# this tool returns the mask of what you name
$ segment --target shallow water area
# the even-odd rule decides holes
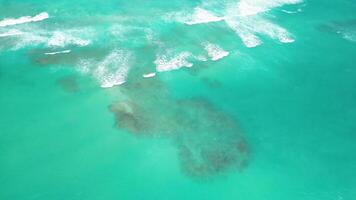
[[[149,1],[95,0],[60,1],[38,0],[34,1],[0,0],[0,200],[61,199],[121,199],[125,200],[148,199],[194,199],[255,200],[296,199],[351,200],[356,196],[356,145],[355,126],[356,114],[356,70],[354,63],[356,48],[355,36],[356,2],[348,0],[331,1],[311,0],[198,0]]]

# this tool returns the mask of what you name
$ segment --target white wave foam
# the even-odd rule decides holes
[[[279,7],[286,4],[297,4],[302,2],[302,0],[240,0],[237,4],[236,10],[236,14],[239,16],[248,16],[255,15],[259,13],[264,12],[276,7]]]
[[[9,42],[7,48],[14,50],[17,50],[26,47],[43,45],[52,48],[63,48],[69,45],[79,46],[80,47],[89,45],[91,42],[91,40],[87,38],[93,38],[93,35],[91,29],[69,29],[61,31],[49,31],[42,29],[38,28],[36,29],[32,28],[28,30],[29,29],[25,28],[20,29],[11,29],[6,32],[0,33],[0,37],[8,37],[13,36],[15,40],[12,40],[10,44]],[[79,35],[85,37],[85,40],[76,36]]]
[[[162,55],[158,56],[154,62],[156,65],[156,69],[159,73],[160,72],[175,70],[179,69],[183,67],[192,67],[193,65],[192,63],[188,61],[188,59],[191,55],[191,53],[189,52],[183,52],[179,54],[179,55],[172,58],[170,58],[166,55]]]
[[[43,12],[33,17],[29,16],[24,16],[16,19],[12,18],[6,18],[1,21],[0,22],[0,27],[12,26],[15,25],[27,23],[41,21],[46,19],[49,18],[49,14],[45,12]]]
[[[10,48],[13,50],[17,50],[28,46],[35,46],[46,43],[48,39],[47,37],[41,34],[37,34],[28,32],[23,32],[18,38],[14,46]]]
[[[64,47],[68,45],[74,45],[81,46],[86,46],[90,44],[90,40],[86,40],[76,37],[73,36],[64,32],[56,31],[55,31],[52,36],[53,37],[50,37],[47,43],[48,46],[53,47]]]
[[[349,31],[343,31],[345,32],[340,32],[343,38],[351,42],[356,42],[356,31],[351,31],[347,32]]]
[[[230,28],[236,32],[242,40],[245,45],[250,48],[255,47],[263,43],[255,34],[262,34],[279,41],[282,43],[290,43],[295,41],[289,32],[285,29],[264,19],[264,18],[258,16],[250,17],[240,17],[230,18],[226,20],[226,22]]]
[[[143,74],[143,77],[146,78],[150,78],[156,76],[156,73],[146,73],[148,74]]]
[[[15,29],[12,29],[4,33],[0,33],[0,37],[4,37],[13,36],[24,34],[20,31]]]
[[[196,60],[204,62],[208,61],[208,60],[204,55],[200,55],[195,57]]]
[[[268,11],[273,8],[282,6],[286,4],[294,4],[301,3],[303,0],[242,0],[232,3],[227,3],[226,5],[225,13],[218,17],[209,11],[199,7],[196,7],[191,15],[191,20],[186,20],[187,13],[179,13],[170,17],[175,16],[177,21],[190,25],[221,21],[225,21],[228,26],[239,36],[246,47],[250,48],[258,46],[262,43],[261,39],[256,35],[261,34],[266,35],[283,43],[289,43],[294,42],[294,40],[290,33],[285,29],[268,21],[258,14]]]
[[[248,1],[241,1],[239,2],[238,2],[236,11],[237,15],[242,16],[246,16],[253,15],[257,14],[266,10],[266,8],[258,6],[253,4]]]
[[[129,70],[129,61],[131,56],[129,53],[122,50],[115,50],[109,54],[98,66],[94,71],[94,77],[98,79],[100,83],[102,88],[108,88],[125,83]]]
[[[163,42],[161,42],[158,38],[158,37],[157,33],[152,30],[153,29],[147,28],[145,29],[144,30],[146,39],[149,43],[159,46],[159,47],[163,47],[164,46]]]
[[[217,45],[216,44],[208,43],[203,43],[204,48],[207,52],[212,61],[216,61],[221,59],[229,55],[229,52],[226,51]]]
[[[272,39],[276,39],[280,41],[282,43],[290,43],[295,41],[294,39],[289,32],[285,29],[264,19],[260,19],[260,20],[256,22],[257,25],[254,31],[259,33],[264,34],[272,38]]]
[[[225,18],[215,16],[214,14],[202,8],[198,7],[197,6],[194,10],[194,12],[189,21],[185,22],[185,24],[190,25],[205,23],[216,22],[221,21]]]
[[[251,48],[258,46],[262,44],[262,42],[257,36],[252,33],[248,31],[238,31],[238,34],[242,40],[246,47]]]
[[[63,54],[69,53],[72,51],[70,50],[62,50],[64,51],[50,52],[44,54],[46,55],[50,55]]]
[[[246,47],[251,48],[255,47],[263,43],[262,42],[256,35],[255,35],[253,30],[255,27],[253,23],[255,22],[253,22],[247,21],[243,19],[239,19],[229,18],[230,19],[226,19],[226,22],[229,27],[239,36]]]
[[[83,74],[87,74],[90,73],[92,65],[94,64],[91,64],[95,62],[94,61],[89,59],[80,59],[76,68],[77,71]]]

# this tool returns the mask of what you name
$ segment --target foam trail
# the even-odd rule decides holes
[[[50,52],[44,54],[47,55],[51,55],[62,54],[69,53],[72,51],[70,50],[62,50],[64,51]]]
[[[1,21],[0,22],[0,27],[12,26],[15,25],[22,24],[26,23],[35,22],[41,21],[46,19],[49,18],[49,14],[47,12],[43,12],[33,17],[30,16],[26,16],[15,19],[11,18],[6,18]]]
[[[208,54],[212,61],[216,61],[221,59],[229,55],[229,52],[226,51],[217,45],[210,43],[203,43],[204,48],[208,53]]]
[[[86,46],[90,44],[90,41],[75,37],[69,34],[63,33],[65,32],[55,31],[50,39],[48,40],[47,45],[51,47],[55,46],[56,47],[63,47],[70,44],[70,45],[74,45],[81,46],[81,47]]]
[[[177,56],[171,59],[167,58],[167,56],[165,55],[158,56],[154,63],[156,64],[156,69],[159,73],[160,72],[175,70],[179,69],[183,67],[191,67],[194,65],[187,60],[191,55],[191,53],[189,52],[182,52]]]
[[[23,33],[17,30],[13,29],[11,30],[10,30],[4,33],[0,33],[0,38],[3,37],[14,36],[23,34]]]

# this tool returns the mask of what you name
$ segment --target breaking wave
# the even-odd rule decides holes
[[[3,33],[0,33],[0,38],[6,39],[11,38],[13,42],[6,47],[12,50],[17,50],[22,48],[32,46],[30,47],[37,46],[44,46],[50,48],[63,48],[69,46],[75,46],[82,47],[91,44],[91,40],[88,39],[90,34],[90,30],[84,29],[76,29],[48,31],[41,29],[31,29],[30,30],[26,29],[11,29]],[[84,36],[85,38],[81,38]]]
[[[260,13],[265,12],[273,8],[282,6],[288,4],[297,4],[302,2],[302,0],[252,0],[241,0],[237,3],[236,10],[236,15],[241,16],[248,16],[255,15]]]
[[[50,47],[64,47],[68,45],[86,46],[90,44],[90,41],[88,40],[82,39],[66,33],[65,32],[55,31],[52,36],[48,39],[47,45]]]
[[[192,50],[186,51],[184,47],[178,45],[185,44],[178,41],[174,41],[164,33],[159,32],[160,26],[149,24],[120,24],[109,21],[111,26],[105,27],[99,22],[101,31],[90,22],[88,26],[81,26],[81,28],[60,28],[56,26],[51,28],[38,26],[34,24],[23,26],[9,27],[14,25],[40,21],[50,18],[48,13],[44,12],[34,16],[26,16],[15,19],[5,19],[0,22],[0,29],[1,48],[15,50],[26,47],[36,47],[41,49],[40,53],[46,55],[46,59],[53,62],[78,65],[76,69],[83,74],[89,74],[99,81],[101,86],[106,88],[125,83],[132,63],[133,53],[117,49],[116,44],[124,45],[129,43],[129,48],[140,51],[152,51],[152,58],[149,62],[155,66],[155,70],[139,74],[144,78],[152,78],[159,72],[177,70],[185,67],[190,68],[197,61],[204,62],[209,60],[216,61],[228,57],[230,53],[217,44],[210,43],[205,39],[189,38]],[[217,4],[213,2],[214,6],[209,5],[212,1],[205,1],[189,10],[167,13],[163,13],[158,20],[158,24],[169,21],[174,23],[166,26],[173,28],[169,31],[177,31],[177,35],[182,32],[182,36],[191,36],[186,29],[199,24],[204,28],[204,24],[213,23],[222,23],[227,26],[210,26],[210,28],[227,28],[235,33],[246,47],[250,48],[262,45],[264,36],[282,43],[291,43],[295,40],[292,34],[286,29],[268,19],[264,13],[274,8],[289,4],[294,4],[302,2],[301,0],[242,0]],[[95,41],[102,36],[109,38],[109,43],[104,45],[105,52],[93,53],[85,55],[74,49],[85,47],[83,52]],[[343,34],[344,39],[355,40],[354,34],[348,32]],[[58,54],[69,54],[67,55],[56,55]]]
[[[246,47],[251,48],[262,44],[262,40],[256,35],[263,34],[282,43],[291,43],[295,40],[287,30],[271,22],[261,15],[263,13],[268,11],[273,8],[279,7],[288,4],[297,4],[302,2],[302,0],[253,0],[255,1],[247,0],[241,0],[234,3],[227,3],[225,6],[225,12],[219,16],[210,11],[200,7],[196,7],[191,15],[184,12],[179,12],[175,14],[170,14],[170,18],[175,17],[176,21],[189,25],[193,25],[205,23],[218,22],[222,21],[226,23],[230,29],[231,29],[239,36]]]
[[[229,55],[229,52],[226,51],[219,46],[211,43],[203,43],[204,48],[207,52],[212,61],[216,61],[221,59]]]
[[[174,57],[170,57],[166,55],[158,55],[155,61],[154,62],[156,65],[156,69],[159,73],[160,72],[175,70],[179,69],[183,67],[192,67],[193,65],[192,63],[188,61],[188,58],[191,57],[192,54],[189,52],[183,52],[178,55]]]
[[[43,12],[39,14],[32,17],[30,16],[24,16],[16,19],[12,18],[6,18],[1,21],[0,22],[0,27],[12,26],[15,25],[22,24],[26,23],[35,22],[41,21],[46,19],[49,18],[49,14],[47,12]]]
[[[107,57],[105,57],[103,61],[99,63],[97,67],[93,72],[94,77],[98,80],[103,88],[108,88],[125,83],[129,70],[129,64],[131,56],[130,53],[126,52],[122,50],[114,50],[114,51],[110,53]]]

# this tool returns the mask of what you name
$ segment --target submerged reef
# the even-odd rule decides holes
[[[75,77],[72,76],[68,76],[57,80],[57,84],[66,92],[70,93],[74,93],[79,91],[79,85]]]
[[[182,168],[187,175],[197,177],[204,177],[216,174],[232,168],[237,169],[241,169],[246,166],[248,157],[248,151],[246,142],[240,134],[240,131],[235,120],[223,112],[218,110],[209,102],[203,99],[190,99],[177,102],[184,114],[181,115],[182,118],[179,122],[184,130],[184,131],[178,134],[176,139],[179,149],[179,156],[181,160]]]
[[[235,119],[224,112],[218,109],[210,102],[202,98],[176,99],[170,97],[168,91],[157,78],[144,81],[138,81],[134,83],[128,83],[120,87],[121,92],[126,96],[109,106],[109,110],[115,115],[116,127],[127,131],[136,135],[166,137],[172,140],[175,145],[176,145],[183,173],[190,177],[199,178],[208,178],[234,169],[241,170],[247,165],[249,154],[248,145],[243,137]]]

